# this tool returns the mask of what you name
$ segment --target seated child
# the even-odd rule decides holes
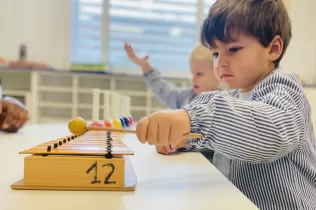
[[[125,49],[128,56],[133,62],[141,68],[144,73],[145,82],[150,89],[153,93],[163,104],[172,109],[178,109],[187,104],[202,92],[213,91],[220,89],[220,83],[215,76],[213,66],[213,59],[212,55],[209,50],[209,49],[198,43],[193,49],[191,53],[189,63],[192,76],[192,87],[188,88],[179,88],[170,83],[162,77],[161,73],[152,67],[148,61],[148,56],[141,58],[137,57],[134,52],[131,45],[125,44]],[[171,150],[169,146],[156,145],[156,150],[161,153],[165,154],[169,154]],[[213,155],[213,151],[203,151],[202,154],[211,161]],[[183,142],[182,142],[176,147],[174,149],[185,145],[185,138]],[[185,150],[182,147],[181,151],[193,151],[193,149]]]
[[[142,143],[165,145],[175,145],[182,140],[184,134],[190,132],[203,134],[201,138],[190,140],[189,144],[201,148],[208,148],[215,151],[213,163],[224,175],[260,209],[265,210],[281,209],[286,210],[316,210],[316,143],[311,116],[311,107],[306,97],[299,77],[294,74],[287,74],[276,71],[289,45],[292,36],[291,23],[283,0],[217,0],[211,8],[207,17],[204,22],[201,33],[201,42],[210,49],[213,55],[215,72],[217,78],[231,89],[235,89],[229,94],[223,91],[215,91],[202,93],[189,104],[180,109],[154,113],[140,120],[137,126],[137,136]]]

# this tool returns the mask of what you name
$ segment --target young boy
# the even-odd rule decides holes
[[[266,210],[278,209],[291,210],[316,210],[316,144],[311,117],[311,110],[298,76],[291,74],[284,74],[276,71],[283,56],[288,46],[292,35],[290,19],[282,0],[217,0],[211,8],[202,28],[201,35],[202,44],[208,46],[213,54],[216,76],[231,89],[235,89],[230,95],[224,92],[217,91],[202,93],[182,109],[155,113],[140,120],[137,126],[137,136],[142,143],[166,145],[175,145],[183,138],[183,134],[190,132],[203,134],[201,139],[191,140],[190,144],[200,148],[209,148],[215,150],[214,165],[241,191],[254,203],[261,209]]]
[[[148,56],[141,58],[137,57],[134,52],[131,45],[125,44],[125,49],[128,56],[132,61],[142,69],[147,86],[151,89],[153,93],[163,104],[172,109],[178,109],[189,103],[192,100],[198,95],[203,92],[219,90],[220,88],[220,83],[214,74],[213,63],[213,58],[208,48],[205,47],[201,44],[197,44],[192,50],[189,61],[192,77],[192,88],[180,88],[176,87],[163,78],[160,72],[153,68],[148,61]],[[156,150],[160,153],[165,154],[169,154],[171,150],[170,146],[166,146],[156,145]],[[184,152],[187,151],[194,151],[193,147],[189,149],[182,148],[186,142],[185,138],[184,141],[177,145],[178,151]],[[212,161],[213,151],[201,151],[204,156],[209,160]]]

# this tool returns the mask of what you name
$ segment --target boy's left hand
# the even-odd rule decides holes
[[[190,120],[186,110],[182,109],[177,110],[158,112],[152,114],[142,119],[138,122],[136,130],[136,134],[140,142],[144,143],[148,142],[148,144],[152,145],[156,145],[167,146],[171,145],[172,148],[179,144],[183,139],[183,135],[190,132],[191,129]]]
[[[167,155],[171,153],[176,150],[176,149],[181,148],[185,146],[187,141],[184,137],[183,140],[178,144],[174,146],[170,145],[168,146],[164,146],[156,145],[155,147],[157,152],[163,154]]]

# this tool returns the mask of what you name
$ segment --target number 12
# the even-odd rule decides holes
[[[95,162],[87,169],[86,174],[88,174],[94,169],[95,169],[94,172],[94,178],[91,182],[91,184],[100,184],[101,182],[101,181],[97,179],[97,174],[98,166],[97,162]],[[104,180],[104,184],[116,184],[116,181],[109,181],[109,180],[113,174],[115,170],[115,168],[114,164],[110,163],[102,165],[102,167],[111,167],[111,171],[109,173],[105,178]]]

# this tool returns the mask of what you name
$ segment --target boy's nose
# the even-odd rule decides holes
[[[217,67],[226,68],[228,67],[228,60],[223,56],[221,56],[218,58]]]
[[[195,84],[196,84],[197,80],[197,78],[198,77],[194,76],[192,78],[192,83]]]

